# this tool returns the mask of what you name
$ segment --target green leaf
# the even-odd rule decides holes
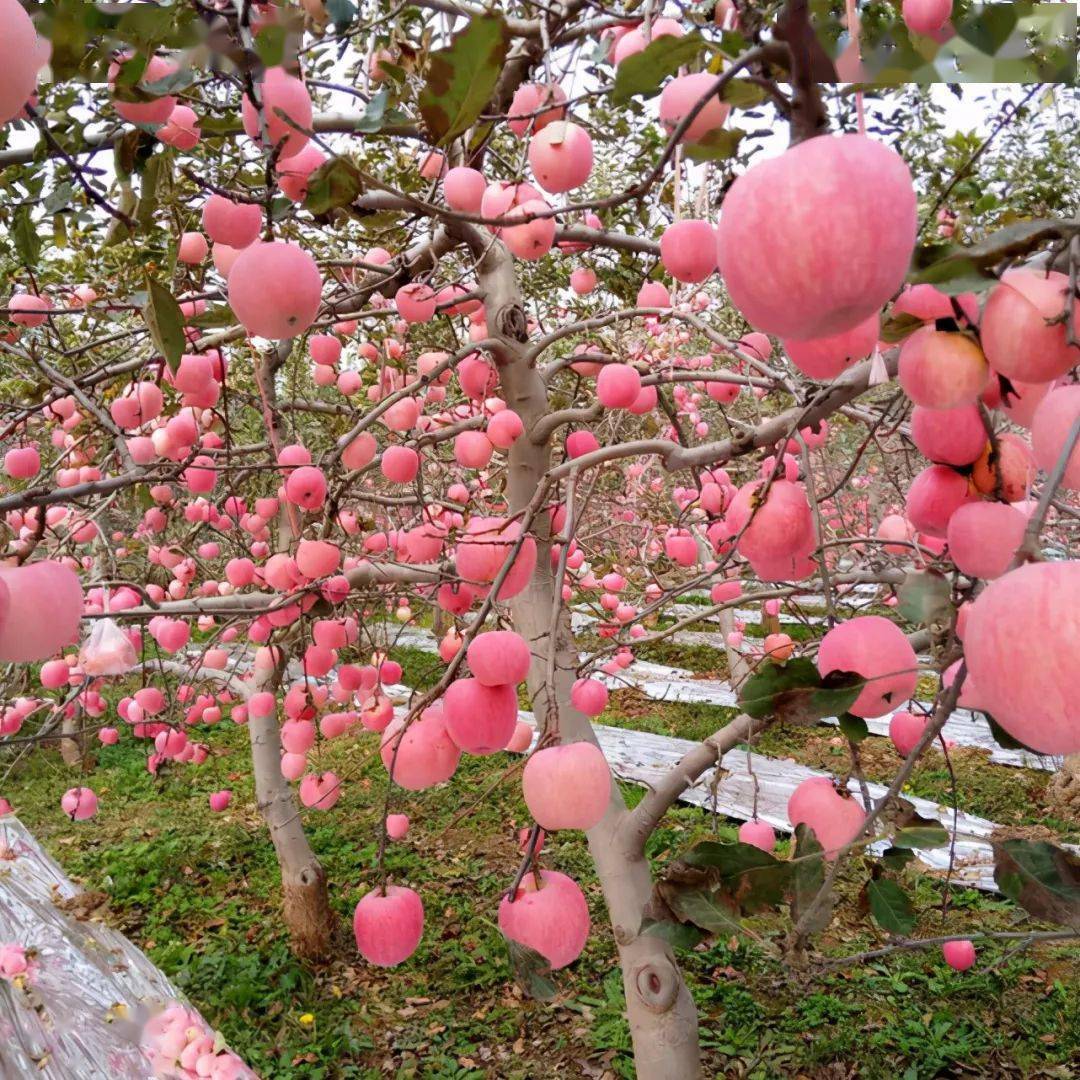
[[[303,204],[304,208],[315,214],[322,214],[332,209],[351,204],[364,189],[364,183],[360,171],[349,159],[339,157],[330,159],[318,168],[309,179],[307,195]]]
[[[141,78],[148,64],[148,59],[146,55],[136,53],[119,65],[119,69],[113,82],[112,94],[121,100],[137,101],[141,99],[134,97],[123,97],[125,91],[134,88]]]
[[[128,4],[126,12],[119,18],[117,35],[125,41],[147,48],[164,44],[173,48],[189,47],[199,40],[196,25],[197,17],[193,6],[182,5]]]
[[[733,108],[750,109],[762,103],[766,97],[766,91],[756,83],[749,80],[736,78],[728,82],[723,88],[720,96],[722,100]]]
[[[664,79],[676,73],[679,68],[692,62],[697,58],[704,46],[704,41],[696,32],[680,37],[665,35],[654,39],[644,50],[625,59],[619,64],[611,97],[613,104],[624,104],[637,94],[647,98],[659,93]]]
[[[151,157],[143,171],[136,219],[142,227],[147,228],[151,226],[154,214],[159,206],[161,196],[170,190],[173,182],[172,155],[167,149]]]
[[[894,344],[903,340],[913,332],[924,325],[924,321],[916,316],[906,313],[890,316],[881,327],[880,339],[887,343]]]
[[[981,291],[992,285],[996,279],[991,270],[1005,259],[1024,256],[1044,246],[1050,240],[1067,238],[1077,233],[1075,224],[1053,219],[1034,219],[1014,223],[989,235],[977,243],[964,247],[948,244],[929,245],[916,250],[908,280],[912,283],[930,283],[952,296],[967,291]]]
[[[735,30],[727,30],[722,32],[720,39],[720,49],[726,55],[733,58],[744,52],[750,47],[750,43],[742,34]]]
[[[864,719],[848,712],[844,712],[838,719],[839,727],[843,734],[854,743],[859,743],[869,735],[869,729]]]
[[[147,278],[148,297],[142,313],[155,347],[164,357],[171,371],[175,373],[185,348],[184,320],[178,304],[169,290],[155,280]]]
[[[668,905],[677,917],[712,934],[742,933],[743,929],[737,915],[708,888],[671,890],[666,895]]]
[[[775,716],[792,723],[811,723],[828,716],[841,716],[855,702],[866,680],[855,673],[834,672],[822,678],[812,660],[804,657],[791,660],[782,665],[764,663],[755,674],[744,683],[740,693],[740,706],[750,716],[761,719]]]
[[[44,200],[43,209],[48,213],[53,214],[69,208],[74,192],[73,185],[67,181],[57,185]]]
[[[957,35],[970,43],[987,55],[995,55],[998,51],[1009,39],[1016,27],[1018,19],[1017,3],[996,3],[976,6],[969,17],[954,24]]]
[[[981,268],[988,269],[996,265],[1004,259],[1025,255],[1045,245],[1046,241],[1075,235],[1077,231],[1075,224],[1051,219],[1034,219],[1016,222],[992,233],[975,244],[960,250],[960,254]]]
[[[342,32],[350,26],[357,14],[357,6],[350,0],[326,0],[325,5],[326,10],[337,31]]]
[[[161,144],[154,136],[138,127],[134,127],[118,139],[114,144],[114,163],[120,179],[125,180],[142,171],[157,149]]]
[[[18,207],[13,218],[12,235],[20,260],[27,266],[36,267],[40,253],[42,244],[38,231],[32,220],[30,207],[25,204]]]
[[[50,67],[53,78],[57,84],[85,74],[81,69],[87,57],[87,43],[107,26],[115,25],[116,19],[104,14],[94,5],[83,0],[56,0],[52,5],[37,5],[43,12],[44,17],[38,24],[38,29],[49,41],[51,46]]]
[[[188,325],[192,325],[204,329],[217,329],[236,325],[238,320],[228,304],[216,304],[208,307],[202,314],[194,316],[187,320]]]
[[[952,613],[951,587],[947,579],[936,570],[908,572],[897,591],[898,602],[897,610],[904,618],[913,623],[927,625],[945,620]]]
[[[534,950],[504,935],[509,955],[510,963],[515,979],[523,991],[538,1000],[550,1001],[557,995],[557,986],[551,978],[551,967],[545,958]]]
[[[905,849],[930,849],[943,846],[949,842],[949,832],[940,822],[915,814],[906,819],[905,825],[896,831],[893,841],[895,847]]]
[[[642,924],[641,934],[657,937],[666,942],[674,949],[690,950],[700,943],[705,935],[695,926],[674,922],[670,920],[658,920],[645,919]]]
[[[911,850],[894,846],[886,849],[881,856],[881,862],[888,869],[896,871],[902,870],[907,864],[914,860],[915,856]]]
[[[915,927],[916,917],[909,899],[897,883],[887,877],[869,881],[866,888],[871,914],[878,925],[890,933],[908,935]]]
[[[199,126],[201,134],[204,138],[224,135],[234,133],[242,129],[240,117],[236,114],[227,113],[219,115],[204,115],[199,118]]]
[[[374,133],[379,131],[383,124],[389,97],[389,89],[383,86],[377,93],[372,96],[355,128],[358,133]]]
[[[977,292],[988,288],[996,281],[991,273],[982,271],[974,260],[962,254],[953,254],[917,272],[910,274],[907,281],[912,284],[931,284],[948,295],[957,295],[967,292]]]
[[[697,162],[726,160],[735,156],[742,139],[747,134],[744,130],[736,128],[720,128],[712,131],[695,143],[684,143],[684,151],[687,157]]]
[[[255,49],[261,61],[267,68],[279,66],[284,58],[287,33],[285,26],[272,24],[261,28],[254,40]]]
[[[1010,839],[992,842],[995,862],[995,880],[1002,893],[1039,919],[1080,930],[1080,859],[1062,848],[1041,840]]]
[[[455,35],[450,45],[432,54],[428,63],[426,83],[420,93],[419,108],[430,137],[437,144],[443,144],[468,129],[478,118],[490,98],[503,67],[510,42],[510,35],[504,19],[499,15],[485,15],[472,18],[464,30]]]

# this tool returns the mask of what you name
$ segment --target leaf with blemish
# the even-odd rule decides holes
[[[995,866],[995,881],[1002,892],[1036,918],[1080,930],[1080,859],[1071,853],[1046,841],[1027,840],[1018,838],[992,842]]]
[[[812,660],[801,656],[782,665],[768,663],[762,664],[757,672],[743,684],[740,694],[740,707],[750,716],[761,719],[772,716],[791,723],[811,723],[826,717],[842,715],[851,707],[866,681],[856,673],[832,672],[822,678]]]
[[[776,906],[782,902],[789,882],[791,865],[752,845],[741,843],[721,843],[713,841],[702,841],[692,847],[681,856],[682,861],[692,867],[709,868],[710,880],[738,910],[745,914]]]
[[[477,120],[491,96],[503,67],[510,43],[510,33],[501,15],[485,15],[472,18],[465,29],[454,36],[450,45],[432,54],[427,69],[425,85],[420,93],[419,108],[429,135],[435,144],[443,144],[465,131]]]
[[[349,159],[338,157],[329,160],[321,165],[309,178],[307,194],[303,207],[314,214],[323,214],[333,209],[349,205],[364,191],[364,181],[359,169]]]
[[[702,889],[673,890],[666,900],[677,917],[712,934],[721,934],[742,933],[742,928],[737,913],[722,900],[719,894],[702,887]]]
[[[894,820],[893,824],[898,826],[893,837],[893,843],[895,847],[906,849],[930,849],[948,844],[949,834],[947,830],[939,821],[922,817],[912,808],[910,814]]]

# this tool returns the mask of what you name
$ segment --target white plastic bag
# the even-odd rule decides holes
[[[79,666],[90,677],[121,675],[133,669],[139,661],[134,647],[129,639],[111,618],[105,617],[95,622],[89,636],[80,649]]]

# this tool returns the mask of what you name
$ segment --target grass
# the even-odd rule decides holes
[[[32,755],[4,791],[26,824],[74,878],[108,897],[108,919],[137,941],[243,1057],[266,1078],[484,1077],[633,1076],[629,1037],[610,930],[584,841],[573,833],[548,839],[546,859],[582,882],[595,927],[582,959],[557,976],[561,996],[551,1005],[524,999],[513,982],[495,918],[498,899],[517,866],[516,828],[527,820],[513,780],[460,821],[454,817],[478,798],[507,759],[465,759],[450,788],[408,797],[411,833],[388,851],[392,878],[420,889],[428,914],[423,944],[410,962],[390,973],[359,963],[346,930],[335,961],[312,971],[292,959],[278,911],[276,863],[253,803],[245,731],[225,721],[206,738],[215,751],[202,766],[166,767],[156,779],[145,770],[145,748],[125,737],[117,747],[103,748],[91,782],[102,798],[97,819],[74,827],[59,811],[59,796],[75,780],[48,749]],[[911,953],[822,974],[792,973],[778,956],[785,918],[764,914],[748,921],[760,940],[724,939],[681,956],[700,1014],[709,1076],[794,1077],[1065,1076],[1080,1050],[1080,965],[1073,949],[1049,946],[1013,956],[993,945],[981,949],[977,968],[960,976],[944,966],[938,952]],[[382,766],[368,761],[372,735],[326,744],[320,764],[348,777],[336,809],[306,816],[310,840],[329,873],[332,903],[345,928],[356,900],[371,884],[383,790]],[[946,911],[940,883],[909,869],[902,872],[924,935],[1013,928],[1020,914],[1007,902],[968,890],[954,890]],[[1040,814],[1025,770],[958,768],[965,809],[1024,821]],[[621,692],[603,720],[693,737],[713,731],[726,710],[645,702]],[[826,953],[844,956],[880,944],[882,937],[860,913],[855,869],[843,879],[843,902],[819,944]],[[700,837],[735,838],[735,827],[689,807],[672,811],[650,842],[650,855],[659,866]],[[764,737],[762,749],[841,767],[832,757],[831,731],[799,729]],[[406,681],[421,687],[437,678],[438,661],[423,653],[401,649]],[[222,786],[234,790],[233,804],[220,816],[210,813],[206,796]],[[943,793],[940,770],[932,760],[912,784]],[[888,767],[875,751],[867,768]],[[631,802],[641,789],[624,789]]]

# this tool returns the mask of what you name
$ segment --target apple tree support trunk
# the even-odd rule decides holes
[[[272,714],[268,716],[250,716],[248,723],[258,807],[267,825],[276,854],[281,876],[284,921],[289,934],[293,952],[300,958],[313,961],[325,960],[330,955],[336,922],[328,897],[326,873],[311,848],[303,829],[303,823],[292,792],[280,769],[281,747],[277,717]]]
[[[659,938],[641,933],[642,922],[652,891],[651,872],[642,850],[626,836],[627,808],[613,778],[609,807],[602,821],[586,834],[618,948],[638,1080],[696,1080],[701,1074],[697,1011],[669,946]],[[550,462],[550,440],[537,444],[528,435],[535,424],[550,412],[546,387],[525,347],[526,321],[512,260],[505,247],[475,230],[464,230],[479,261],[477,275],[484,291],[489,334],[498,334],[499,346],[494,350],[505,400],[523,420],[526,433],[514,443],[509,456],[508,492],[511,514],[520,512],[532,502]],[[553,579],[549,543],[541,524],[536,569],[528,587],[511,602],[514,627],[529,643],[534,656],[527,684],[537,719],[557,715],[561,742],[596,741],[590,721],[569,703],[578,661],[565,606],[552,621],[557,584]],[[548,656],[555,650],[554,678],[549,682]]]

